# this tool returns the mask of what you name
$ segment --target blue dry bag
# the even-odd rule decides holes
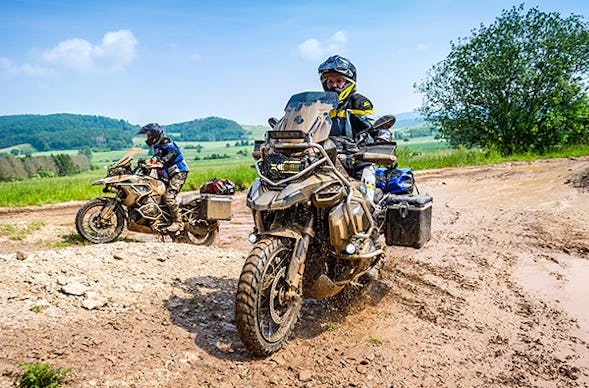
[[[410,194],[413,192],[414,184],[414,177],[412,172],[412,168],[401,168],[397,169],[379,168],[375,168],[376,178],[376,187],[379,188],[385,192],[396,194]]]

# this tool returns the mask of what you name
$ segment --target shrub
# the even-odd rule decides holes
[[[16,387],[23,388],[57,388],[63,385],[67,376],[71,373],[72,369],[70,368],[52,368],[48,363],[38,362],[31,364],[22,364],[18,367],[24,372],[20,375],[17,375],[14,380]]]

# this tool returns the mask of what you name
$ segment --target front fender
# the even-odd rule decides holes
[[[258,177],[248,191],[247,200],[247,206],[252,209],[260,211],[269,210],[281,210],[289,208],[297,204],[302,203],[309,202],[312,196],[319,188],[324,187],[336,181],[336,177],[332,175],[324,173],[318,173],[309,176],[305,179],[296,183],[292,183],[280,190],[273,190],[263,187]]]
[[[292,239],[297,242],[302,236],[302,233],[298,230],[294,228],[284,227],[282,228],[278,228],[263,232],[259,233],[262,236],[271,236]]]
[[[114,197],[98,197],[94,199],[104,203],[101,215],[106,218],[114,212],[118,211],[122,213],[126,217],[126,212],[122,204],[118,198]]]

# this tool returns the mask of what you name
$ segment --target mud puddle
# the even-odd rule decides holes
[[[547,261],[543,260],[523,265],[515,272],[515,277],[519,284],[529,291],[547,300],[552,300],[561,308],[569,313],[572,317],[576,319],[579,327],[574,333],[587,344],[589,344],[589,310],[586,305],[589,298],[589,261],[576,258],[559,258],[558,261]],[[589,367],[589,354],[581,355],[580,363],[585,367]]]

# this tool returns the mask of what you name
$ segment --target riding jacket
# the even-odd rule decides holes
[[[186,172],[190,171],[184,159],[180,149],[172,140],[166,137],[162,137],[158,143],[154,147],[154,153],[164,165],[164,168],[169,176],[179,172]]]

